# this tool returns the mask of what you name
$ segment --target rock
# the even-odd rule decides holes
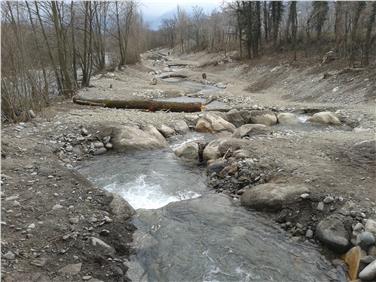
[[[176,121],[176,122],[174,126],[175,131],[179,134],[183,134],[182,135],[186,134],[189,130],[189,128],[187,124],[184,120],[180,120]]]
[[[196,127],[196,131],[201,132],[210,132],[212,133],[226,131],[230,132],[234,132],[235,128],[235,126],[227,121],[221,117],[212,113],[205,113],[202,118],[200,118],[197,122]]]
[[[346,263],[348,267],[348,275],[350,279],[350,281],[354,280],[357,278],[359,267],[361,255],[361,249],[358,247],[352,247],[345,255],[344,260]]]
[[[111,136],[104,136],[106,137],[102,137],[104,138],[102,139],[104,144],[106,144],[110,142],[111,138]]]
[[[235,130],[232,136],[234,138],[242,138],[247,136],[258,135],[263,135],[270,134],[271,132],[271,130],[266,126],[262,124],[245,124]]]
[[[226,165],[226,161],[221,159],[216,159],[218,160],[215,160],[208,165],[207,170],[208,174],[216,173],[220,173],[225,167]]]
[[[55,204],[52,208],[52,210],[56,210],[64,208],[63,207],[63,206],[59,204]]]
[[[249,113],[247,122],[249,123],[256,124],[262,124],[268,126],[275,125],[277,122],[277,118],[274,112],[266,110],[254,110]]]
[[[163,136],[155,127],[151,126],[145,127],[143,131],[139,128],[131,126],[123,126],[125,127],[115,129],[115,133],[112,139],[113,147],[116,150],[121,151],[144,150],[150,150],[155,149],[164,148],[168,146],[167,142]]]
[[[324,203],[323,202],[319,202],[316,209],[320,211],[323,211],[324,209]]]
[[[368,255],[370,255],[376,257],[376,246],[371,246],[373,247],[370,247],[368,251]]]
[[[350,246],[349,235],[347,231],[344,226],[344,218],[339,215],[332,215],[320,221],[316,228],[316,235],[319,241],[326,245],[331,249],[336,252],[342,253],[347,251]]]
[[[312,123],[326,124],[331,125],[340,125],[341,123],[340,121],[334,113],[327,111],[326,112],[322,112],[316,113],[311,117],[306,120]]]
[[[35,118],[36,116],[36,115],[33,110],[30,109],[28,112],[28,113],[30,117],[31,118]]]
[[[376,238],[376,221],[372,219],[367,219],[365,226],[365,231],[371,232]]]
[[[33,229],[37,226],[33,223],[29,224],[31,225],[28,225],[27,229]]]
[[[89,134],[87,129],[85,128],[81,128],[81,133],[83,136],[87,136]]]
[[[360,246],[363,250],[367,250],[369,247],[375,243],[375,238],[373,234],[370,232],[367,231],[360,233],[357,237],[356,241],[356,245]]]
[[[241,111],[234,109],[233,109],[226,113],[225,118],[227,121],[233,124],[237,127],[239,127],[244,124],[245,124],[245,120],[244,119]]]
[[[206,145],[203,151],[203,159],[206,161],[218,159],[221,155],[219,151],[220,140],[213,140]]]
[[[93,145],[95,148],[100,148],[104,147],[104,144],[101,142],[94,142]]]
[[[82,280],[87,281],[85,280],[89,280],[93,277],[89,275],[85,275],[87,276],[83,276],[82,279]]]
[[[78,224],[79,222],[79,217],[71,217],[73,218],[69,218],[69,222],[72,224]]]
[[[323,204],[328,204],[333,202],[334,200],[335,199],[331,196],[326,196],[323,201],[325,203]]]
[[[108,150],[104,147],[96,149],[93,153],[95,155],[101,155],[106,153],[107,151]],[[109,144],[106,144],[106,148],[107,146]]]
[[[308,193],[304,193],[299,196],[303,199],[308,199],[310,196],[310,194]]]
[[[243,149],[244,148],[250,145],[250,141],[246,139],[230,138],[224,138],[226,139],[222,139],[219,146],[219,151],[221,155],[225,155],[228,151],[234,152],[237,150]]]
[[[168,138],[174,135],[175,134],[175,130],[170,127],[165,125],[161,125],[158,129],[165,138]]]
[[[291,113],[279,113],[277,116],[278,122],[279,124],[284,125],[292,125],[300,123],[298,118],[295,114]]]
[[[242,205],[259,210],[266,210],[277,211],[281,209],[285,205],[294,202],[303,193],[308,193],[309,189],[307,186],[299,184],[288,184],[266,183],[245,190],[240,199]]]
[[[106,150],[107,148],[108,150],[113,148],[113,145],[111,143],[107,143],[105,146]]]
[[[40,267],[41,267],[45,266],[47,262],[47,258],[39,258],[37,259],[36,259],[30,262],[30,264]]]
[[[314,235],[312,230],[310,229],[309,228],[306,232],[305,237],[309,239],[313,238],[313,234]]]
[[[82,263],[79,263],[75,264],[69,264],[58,270],[58,272],[68,275],[76,275],[81,271]]]
[[[376,281],[373,279],[376,279],[376,260],[374,260],[374,261],[365,267],[359,274],[359,278],[366,281]]]
[[[359,221],[353,228],[353,231],[358,232],[362,231],[364,228],[363,223],[362,225]]]
[[[325,64],[330,62],[336,59],[336,53],[332,50],[331,50],[327,52],[324,56],[322,60],[322,64]]]
[[[181,158],[189,160],[198,160],[199,158],[199,147],[198,143],[194,142],[188,142],[183,144],[174,150],[175,155]]]
[[[114,193],[112,195],[112,200],[109,205],[110,208],[112,213],[114,214],[116,218],[121,218],[119,219],[125,220],[131,217],[135,212],[135,211],[126,200],[119,195]]]
[[[108,255],[114,255],[115,253],[115,249],[111,246],[106,243],[100,239],[95,237],[91,237],[90,239],[92,246],[97,247],[95,248],[100,248],[102,251],[103,252]]]
[[[16,256],[13,252],[9,251],[2,256],[2,257],[8,260],[13,260],[17,257]]]
[[[364,264],[368,265],[369,264],[375,260],[376,258],[374,256],[366,255],[367,256],[362,256],[360,260],[361,263]]]

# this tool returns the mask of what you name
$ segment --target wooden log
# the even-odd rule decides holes
[[[160,79],[173,78],[187,78],[187,76],[182,74],[177,74],[171,73],[173,74],[168,74],[160,76],[159,77]]]
[[[164,101],[160,101],[148,99],[141,100],[133,99],[126,100],[106,99],[91,99],[78,96],[73,97],[73,102],[81,105],[98,106],[113,108],[139,109],[149,110],[153,112],[163,110],[174,112],[200,112],[205,107],[200,103],[187,103]]]

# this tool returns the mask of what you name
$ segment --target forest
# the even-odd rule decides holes
[[[203,50],[210,52],[221,52],[238,51],[234,59],[243,60],[253,59],[268,54],[280,54],[292,52],[292,59],[297,61],[297,53],[307,57],[332,51],[329,55],[345,59],[351,67],[364,67],[374,62],[376,38],[375,24],[376,2],[356,1],[341,2],[319,1],[315,2],[281,1],[242,1],[226,2],[218,9],[207,15],[201,7],[195,6],[188,12],[178,6],[174,17],[163,19],[158,31],[150,30],[143,19],[137,3],[133,1],[121,2],[69,2],[64,1],[38,2],[17,2],[3,1],[2,6],[2,41],[1,45],[2,57],[2,120],[14,121],[27,119],[28,110],[39,110],[49,104],[52,93],[66,97],[72,97],[78,88],[90,86],[91,75],[138,62],[140,54],[148,49],[164,46],[174,48],[179,52],[195,52]]]

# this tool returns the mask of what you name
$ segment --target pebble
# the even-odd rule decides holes
[[[328,204],[333,202],[334,200],[335,199],[331,196],[326,196],[323,201],[325,204]]]
[[[100,148],[94,151],[93,154],[95,155],[99,155],[103,154],[107,152],[107,149],[103,147],[101,148]]]
[[[309,228],[306,232],[305,237],[309,239],[313,238],[313,231],[310,229]]]
[[[4,258],[8,260],[14,260],[16,256],[13,252],[9,251],[7,253],[3,255],[3,259]]]
[[[86,128],[82,128],[81,130],[81,134],[85,136],[88,135],[88,130]]]
[[[103,139],[103,143],[106,144],[110,142],[111,136],[105,136]]]
[[[317,210],[322,211],[324,210],[324,203],[323,202],[319,202],[317,206]]]
[[[35,228],[35,224],[33,223],[32,223],[26,228],[29,229],[34,229]]]
[[[52,210],[56,210],[64,208],[63,207],[63,206],[59,204],[57,204],[53,206],[52,209]]]
[[[104,147],[104,144],[101,142],[96,142],[93,144],[95,148],[100,148]]]
[[[5,201],[10,201],[17,200],[19,197],[19,195],[15,195],[5,198]]]
[[[354,231],[358,232],[363,230],[364,228],[363,223],[362,225],[359,221],[353,228],[353,232]]]
[[[363,232],[357,236],[356,244],[360,246],[363,250],[367,250],[369,247],[375,243],[375,238],[371,232],[366,231],[364,232]]]
[[[93,277],[89,275],[86,276],[83,276],[82,279],[86,281],[87,280],[89,280]]]
[[[36,259],[32,261],[31,262],[30,264],[37,266],[42,267],[47,263],[47,259],[45,258],[40,258]]]
[[[299,196],[303,199],[308,199],[310,196],[310,194],[306,193],[304,193]]]
[[[114,146],[110,143],[108,143],[104,146],[108,149],[112,149],[113,147]]]
[[[71,217],[73,218],[69,218],[69,222],[72,224],[76,224],[79,223],[79,218],[77,217]]]

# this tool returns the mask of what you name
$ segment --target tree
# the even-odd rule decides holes
[[[327,1],[313,1],[312,4],[313,9],[310,18],[310,22],[313,26],[316,32],[317,40],[319,40],[321,36],[322,30],[324,24],[327,19],[327,15],[329,10],[328,3]]]
[[[376,36],[375,34],[372,38],[371,36],[373,27],[375,23],[376,13],[376,2],[373,2],[372,5],[372,9],[369,16],[367,25],[367,29],[366,34],[364,46],[364,56],[362,61],[362,65],[367,66],[369,63],[369,55],[372,44],[376,40]]]

